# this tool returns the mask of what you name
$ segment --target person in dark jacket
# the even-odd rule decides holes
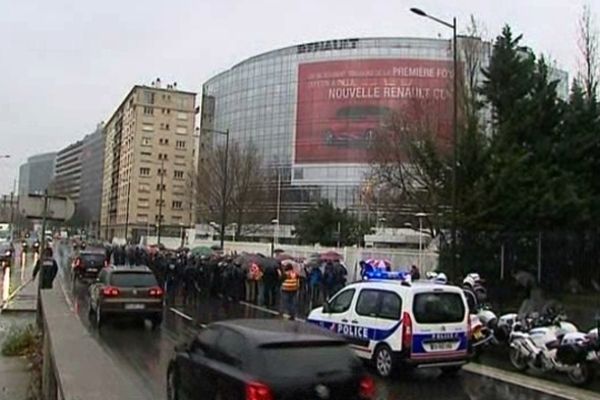
[[[53,252],[51,248],[45,248],[43,257],[37,261],[33,273],[33,280],[41,271],[40,278],[41,279],[40,286],[41,289],[51,289],[53,286],[53,282],[57,274],[58,270],[58,266],[56,262],[53,257]]]

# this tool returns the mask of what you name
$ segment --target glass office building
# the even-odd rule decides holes
[[[230,130],[231,141],[243,144],[252,143],[258,148],[265,168],[270,171],[271,181],[272,189],[280,192],[281,223],[293,223],[298,214],[322,199],[328,199],[338,207],[356,212],[377,212],[377,202],[367,195],[370,189],[368,175],[370,162],[369,143],[380,124],[392,113],[407,107],[414,101],[426,99],[434,112],[440,115],[440,139],[445,141],[450,133],[452,104],[449,82],[452,76],[452,45],[451,40],[406,38],[355,38],[302,44],[268,52],[248,59],[215,76],[203,85],[199,162],[222,136],[208,134],[205,129]],[[489,58],[489,43],[481,47],[485,61]],[[276,215],[276,204],[265,204],[266,208]]]

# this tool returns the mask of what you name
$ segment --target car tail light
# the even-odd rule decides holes
[[[162,297],[164,293],[163,289],[157,286],[158,287],[154,287],[149,290],[149,295],[152,297]]]
[[[118,288],[109,286],[108,286],[104,288],[103,287],[102,294],[106,297],[115,297],[119,296],[120,292]]]
[[[412,326],[412,321],[409,313],[405,312],[402,318],[402,346],[403,350],[410,352],[412,345],[412,339],[413,335]]]
[[[251,382],[246,384],[246,395],[245,400],[273,400],[273,396],[271,391],[269,387],[261,383],[257,382]]]
[[[80,258],[77,258],[74,265],[74,268],[80,268],[82,263]]]
[[[359,393],[361,398],[364,399],[373,399],[375,396],[376,389],[374,380],[369,376],[365,376],[361,379],[360,384],[360,389]]]

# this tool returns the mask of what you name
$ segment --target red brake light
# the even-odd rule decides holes
[[[271,391],[269,387],[261,383],[257,382],[251,382],[246,384],[246,395],[245,400],[273,400],[273,396]]]
[[[75,268],[79,268],[81,265],[81,259],[79,258],[77,258],[74,265]]]
[[[360,384],[360,393],[361,398],[366,399],[370,399],[374,398],[376,390],[374,380],[369,376],[365,376],[361,379]]]
[[[102,294],[106,297],[115,297],[119,296],[120,293],[118,289],[119,288],[108,286],[104,288],[103,287]]]
[[[149,295],[153,297],[162,297],[164,293],[163,289],[159,287],[154,287],[149,290]]]
[[[412,321],[410,315],[405,311],[402,318],[402,344],[403,350],[410,352],[412,345],[412,334],[413,336],[412,327]]]

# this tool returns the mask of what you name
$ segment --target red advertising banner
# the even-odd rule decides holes
[[[419,104],[424,113],[433,115],[439,120],[437,136],[442,140],[447,140],[450,135],[452,102],[451,87],[453,69],[450,61],[421,60],[417,59],[376,59],[350,60],[307,63],[299,65],[295,149],[295,163],[368,163],[370,146],[382,124],[393,114],[410,115],[407,110],[415,108],[415,104]]]

